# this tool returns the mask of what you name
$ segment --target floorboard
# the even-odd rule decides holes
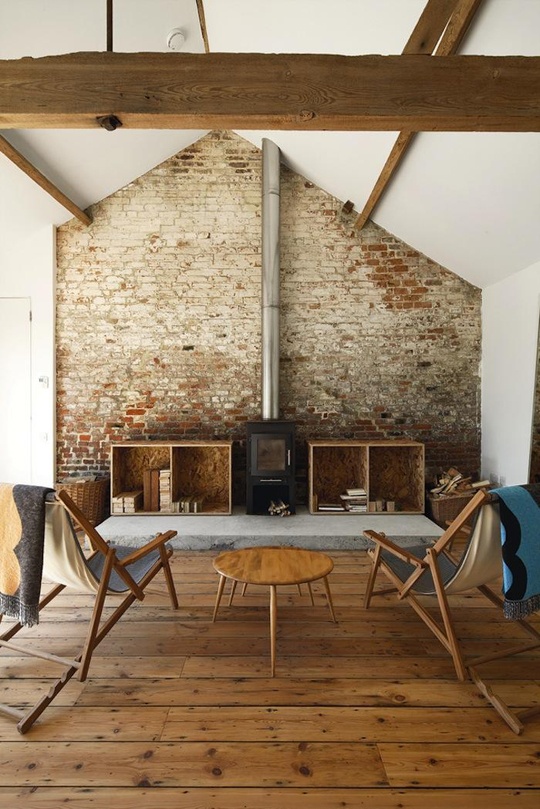
[[[225,599],[215,624],[211,619],[217,581],[210,552],[175,552],[172,563],[181,608],[171,612],[163,580],[156,579],[143,603],[134,605],[95,652],[87,682],[71,681],[28,734],[20,736],[11,720],[0,715],[0,808],[51,809],[64,805],[76,809],[178,809],[433,809],[536,809],[540,804],[540,715],[529,721],[521,737],[512,733],[470,682],[458,683],[449,657],[409,607],[390,596],[378,597],[368,612],[361,607],[368,566],[365,551],[334,551],[335,567],[330,579],[339,624],[330,622],[323,589],[315,586],[315,607],[292,587],[278,592],[277,677],[269,677],[268,593],[254,586],[228,606]],[[522,640],[518,629],[478,594],[453,599],[457,630],[467,654],[478,654]],[[47,608],[38,627],[24,633],[28,643],[40,644],[48,651],[70,656],[82,641],[92,602],[86,595],[66,592]],[[533,652],[485,665],[482,670],[498,694],[517,710],[540,702],[540,653]],[[28,704],[46,691],[57,669],[49,662],[2,651],[0,673],[0,700],[19,705]]]

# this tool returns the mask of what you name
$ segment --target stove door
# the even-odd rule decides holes
[[[291,435],[283,434],[253,433],[250,437],[250,475],[255,476],[287,476],[291,471],[292,441]]]

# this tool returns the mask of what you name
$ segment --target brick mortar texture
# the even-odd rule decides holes
[[[87,229],[74,219],[57,230],[57,475],[108,471],[111,441],[141,439],[233,438],[236,503],[243,499],[245,421],[260,418],[260,336],[261,151],[230,132],[213,132],[93,207],[94,223]],[[305,498],[305,438],[411,438],[425,443],[427,475],[452,465],[474,475],[478,470],[480,451],[480,291],[371,222],[360,233],[354,229],[354,216],[343,214],[341,202],[283,166],[281,202],[281,416],[297,422],[299,498]]]

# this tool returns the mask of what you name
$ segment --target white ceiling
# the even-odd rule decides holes
[[[540,133],[420,133],[373,217],[374,221],[425,254],[478,286],[485,287],[540,260]],[[204,2],[210,49],[215,52],[297,52],[355,54],[400,54],[427,0],[208,0]],[[8,130],[3,135],[82,208],[116,190],[203,135],[201,131],[132,131],[120,129],[113,133],[97,130]],[[270,136],[280,147],[286,164],[343,201],[351,199],[359,212],[368,198],[395,137],[390,132],[282,132],[239,132],[258,146],[263,135]],[[106,50],[106,0],[0,0],[0,59],[70,52]],[[114,0],[114,51],[166,51],[167,32],[180,26],[186,34],[185,51],[204,52],[195,0]],[[540,0],[486,0],[460,52],[465,54],[540,55]],[[4,240],[51,222],[58,225],[71,216],[0,154],[0,238]]]

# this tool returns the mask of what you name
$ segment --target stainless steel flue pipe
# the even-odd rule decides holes
[[[262,420],[279,419],[279,370],[280,348],[280,320],[279,315],[280,295],[280,148],[267,138],[263,138],[262,143],[262,288],[261,293],[262,345]]]

